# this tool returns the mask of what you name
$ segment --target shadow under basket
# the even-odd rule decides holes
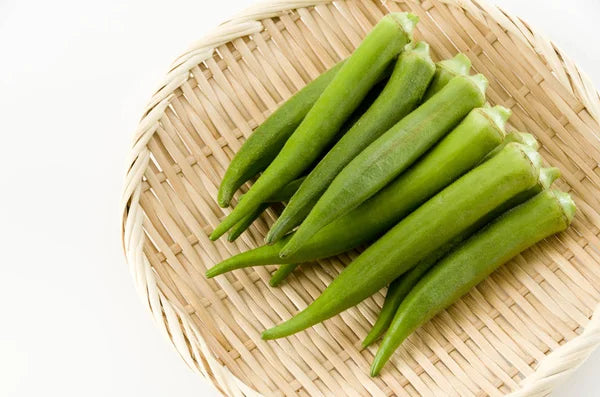
[[[265,2],[226,22],[178,58],[150,102],[134,136],[123,196],[123,245],[137,289],[161,329],[188,365],[214,384],[224,395],[377,395],[546,395],[575,369],[600,342],[600,314],[593,315],[600,299],[600,185],[599,96],[593,84],[557,47],[520,20],[491,5],[476,0],[378,1],[374,0],[306,1]],[[557,186],[572,195],[579,209],[570,229],[544,241],[507,263],[462,299],[411,335],[401,346],[378,378],[369,378],[369,367],[378,345],[363,350],[360,344],[375,320],[384,299],[384,291],[319,325],[282,340],[261,341],[260,332],[290,317],[314,300],[356,253],[350,253],[301,267],[279,289],[267,286],[275,266],[248,268],[206,280],[205,270],[231,255],[260,245],[276,214],[270,209],[233,244],[221,239],[212,243],[207,236],[229,210],[220,209],[215,200],[218,186],[231,158],[255,127],[297,90],[352,52],[373,25],[390,11],[410,11],[421,18],[414,36],[429,43],[435,61],[463,52],[472,60],[474,70],[489,78],[488,101],[512,109],[509,128],[533,133],[541,144],[540,152],[547,162],[563,170]]]

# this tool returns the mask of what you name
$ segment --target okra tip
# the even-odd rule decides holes
[[[285,271],[285,268],[281,267],[272,275],[268,282],[271,287],[278,287],[289,274],[289,273]]]
[[[205,275],[206,278],[212,278],[218,275],[222,274],[218,265],[216,265],[206,270]]]
[[[268,283],[269,283],[269,286],[274,287],[272,288],[278,287],[282,280],[278,278],[277,279],[271,278]]]
[[[386,352],[380,347],[377,352],[375,357],[370,368],[370,376],[373,377],[378,376],[381,370],[389,359],[390,354]]]
[[[231,192],[231,190],[223,188],[223,186],[221,186],[221,187],[218,191],[217,197],[217,201],[218,205],[222,208],[226,208],[230,206],[230,202],[233,196],[233,192]]]
[[[266,245],[271,245],[281,239],[289,229],[286,228],[289,223],[290,218],[282,218],[280,217],[277,222],[274,223],[266,235],[264,240]]]
[[[277,326],[266,330],[261,333],[261,339],[266,340],[271,340],[279,338],[279,337],[280,336],[276,335],[276,331],[272,331],[277,328]]]
[[[237,261],[236,256],[232,256],[206,270],[205,275],[206,278],[212,278],[216,276],[220,275],[239,268],[235,266]]]
[[[466,75],[471,67],[471,61],[464,53],[459,53],[452,58],[443,60],[437,63],[438,66],[451,72],[455,75]]]
[[[378,328],[377,330],[373,328],[368,334],[362,342],[361,344],[363,348],[366,348],[376,341],[381,335],[380,331]]]
[[[212,241],[215,241],[221,237],[227,230],[222,230],[221,228],[217,228],[209,235],[209,239]]]
[[[243,230],[239,230],[237,231],[228,233],[227,239],[229,242],[233,242],[241,235],[242,231]]]
[[[558,190],[552,189],[554,190],[549,191],[555,196],[558,201],[561,208],[567,220],[567,224],[570,224],[575,214],[576,210],[576,206],[571,196],[567,193]]]

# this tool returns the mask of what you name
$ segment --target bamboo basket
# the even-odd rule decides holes
[[[124,251],[139,293],[160,327],[189,366],[211,381],[225,395],[347,395],[402,396],[425,395],[546,395],[572,372],[600,342],[600,314],[593,315],[600,298],[600,187],[599,96],[594,86],[564,53],[523,21],[479,0],[378,1],[374,0],[275,0],[258,5],[229,20],[178,58],[146,108],[133,141],[122,202]],[[488,101],[513,109],[510,128],[532,132],[542,144],[540,151],[548,163],[559,166],[564,173],[557,186],[573,195],[579,209],[571,229],[532,248],[505,265],[458,302],[413,334],[401,347],[379,377],[370,379],[368,370],[377,346],[362,350],[359,345],[375,319],[384,298],[384,291],[322,324],[288,338],[268,342],[260,340],[260,332],[288,318],[309,304],[354,256],[355,252],[301,268],[280,288],[267,287],[274,266],[244,269],[208,281],[202,273],[221,259],[259,245],[276,214],[270,210],[234,243],[209,241],[207,236],[226,212],[215,204],[216,191],[229,161],[245,139],[279,104],[323,71],[349,55],[375,23],[389,11],[411,11],[420,17],[415,38],[429,41],[435,61],[464,51],[472,60],[474,70],[485,74],[490,82]]]

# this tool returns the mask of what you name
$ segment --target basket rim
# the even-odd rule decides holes
[[[121,199],[122,218],[121,235],[124,253],[138,293],[144,303],[150,310],[160,331],[170,342],[190,368],[207,379],[224,395],[261,395],[244,383],[216,360],[184,310],[165,296],[160,291],[148,260],[143,251],[144,234],[142,229],[143,211],[139,202],[141,194],[142,177],[150,159],[150,151],[146,145],[157,129],[158,121],[167,108],[174,93],[189,77],[191,68],[213,56],[215,48],[229,41],[263,31],[262,20],[278,16],[292,10],[335,2],[336,0],[269,0],[259,2],[230,18],[195,43],[175,60],[146,107],[134,135],[127,161],[128,166]],[[520,39],[527,45],[548,59],[548,51],[553,52],[549,62],[551,68],[560,67],[569,76],[576,74],[578,78],[574,88],[569,85],[569,81],[561,80],[561,84],[574,95],[576,90],[585,107],[596,122],[600,124],[600,95],[585,73],[573,62],[567,67],[568,56],[554,43],[521,19],[508,13],[498,6],[486,3],[486,0],[439,0],[444,3],[460,7],[485,23],[487,16]],[[510,396],[546,395],[563,382],[579,367],[600,344],[600,303],[582,333],[550,353],[539,364],[535,371],[520,382],[521,389],[511,392]],[[198,346],[188,343],[189,335],[194,338]],[[421,0],[390,0],[396,2],[412,1],[422,4]],[[539,50],[539,43],[543,44],[543,49]]]

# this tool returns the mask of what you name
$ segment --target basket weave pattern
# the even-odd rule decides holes
[[[224,24],[176,61],[150,102],[134,138],[123,198],[123,245],[137,289],[159,326],[188,364],[210,380],[226,395],[503,395],[545,395],[566,376],[600,343],[600,316],[592,316],[600,298],[600,187],[599,96],[593,85],[562,52],[520,20],[482,2],[471,0],[384,1],[368,0],[324,1],[277,1],[257,6]],[[384,299],[382,292],[324,323],[290,337],[270,342],[261,341],[259,332],[290,317],[313,300],[357,252],[305,266],[279,289],[267,286],[273,266],[250,268],[207,280],[202,273],[222,259],[259,245],[276,215],[271,209],[234,243],[209,241],[208,235],[225,213],[215,202],[218,185],[233,154],[257,126],[290,95],[352,52],[372,26],[388,11],[410,11],[421,17],[415,36],[430,43],[434,60],[451,57],[460,51],[469,55],[475,71],[484,73],[490,82],[488,101],[513,109],[509,127],[533,133],[542,145],[540,152],[547,162],[561,168],[563,176],[556,185],[571,194],[580,209],[570,229],[535,246],[505,265],[461,300],[410,336],[377,379],[367,376],[376,346],[362,351],[359,345],[375,320]]]

